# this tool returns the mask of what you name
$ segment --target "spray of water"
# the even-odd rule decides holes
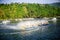
[[[11,21],[5,21],[1,22],[3,23],[2,27],[5,29],[9,29],[22,30],[30,30],[36,28],[40,25],[44,24],[48,24],[48,21],[46,20],[30,20],[28,21],[22,21],[18,23],[15,25],[9,25],[7,24]]]

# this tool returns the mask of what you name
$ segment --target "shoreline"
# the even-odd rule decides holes
[[[17,18],[11,19],[13,18],[9,19],[0,19],[1,20],[19,20],[24,19],[22,20],[29,19],[42,19],[47,18],[45,19],[52,18],[60,18],[60,16],[56,16],[58,17],[47,17],[35,18]]]

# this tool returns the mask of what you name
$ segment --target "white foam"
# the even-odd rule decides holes
[[[48,24],[48,21],[46,20],[34,20],[30,21],[22,21],[18,23],[18,24],[13,26],[11,25],[4,25],[4,27],[4,28],[11,29],[23,30],[27,30],[25,29],[30,28],[38,27],[38,25],[47,24]],[[5,24],[11,21],[3,21],[4,24]]]
[[[7,24],[11,21],[7,20],[2,21],[3,24]]]
[[[58,19],[54,18],[52,20],[54,21]]]

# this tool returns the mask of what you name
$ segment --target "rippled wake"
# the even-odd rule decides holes
[[[5,32],[1,33],[0,34],[8,35],[19,34],[24,35],[22,36],[31,35],[35,32],[38,31],[44,32],[47,28],[47,26],[42,26],[40,27],[39,25],[39,27],[28,30],[17,30],[17,32],[15,28],[14,31],[12,29],[11,32],[9,28],[9,30],[5,30]]]
[[[24,21],[21,20],[23,19],[19,19],[20,21],[16,23],[18,24],[14,23],[11,23],[11,21],[7,20],[1,22],[0,26],[0,30],[2,28],[7,29],[11,29],[20,30],[24,30],[28,29],[26,30],[30,29],[34,29],[38,27],[40,25],[49,24],[48,20],[40,19],[39,20],[37,19],[38,20],[31,18],[33,19],[29,18],[30,19],[24,19],[22,20],[26,20]],[[56,18],[51,19],[55,22],[56,22]],[[15,22],[19,20],[17,19],[17,20]],[[46,19],[46,18],[45,17],[45,19]]]
[[[20,30],[28,30],[35,29],[39,27],[39,25],[48,24],[48,21],[46,20],[30,20],[32,21],[28,20],[30,21],[20,21],[16,24],[11,24],[10,21],[3,21],[3,25],[2,23],[1,28],[7,29],[11,29]],[[4,22],[5,22],[5,23],[4,24]],[[9,23],[8,24],[8,22],[9,22]]]
[[[14,21],[2,21],[0,25],[0,31],[2,28],[2,33],[0,33],[0,34],[5,33],[3,34],[7,35],[10,34],[8,35],[13,34],[17,34],[28,35],[32,35],[30,34],[38,30],[41,31],[45,31],[47,27],[48,26],[44,26],[48,24],[49,24],[48,20],[40,19],[32,19],[34,20],[29,20],[17,21],[12,22]]]

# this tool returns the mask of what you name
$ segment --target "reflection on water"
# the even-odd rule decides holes
[[[0,24],[0,38],[2,40],[56,40],[60,38],[59,35],[60,37],[60,31],[59,33],[60,29],[60,25],[58,24],[60,24],[60,20],[56,20],[58,21],[49,21],[49,25],[40,25],[37,27],[31,30],[19,30],[9,29],[5,29],[2,27],[1,27],[3,24]],[[9,25],[16,26],[18,22],[15,23],[15,22],[7,24]],[[5,26],[6,25],[4,25],[4,26]]]

